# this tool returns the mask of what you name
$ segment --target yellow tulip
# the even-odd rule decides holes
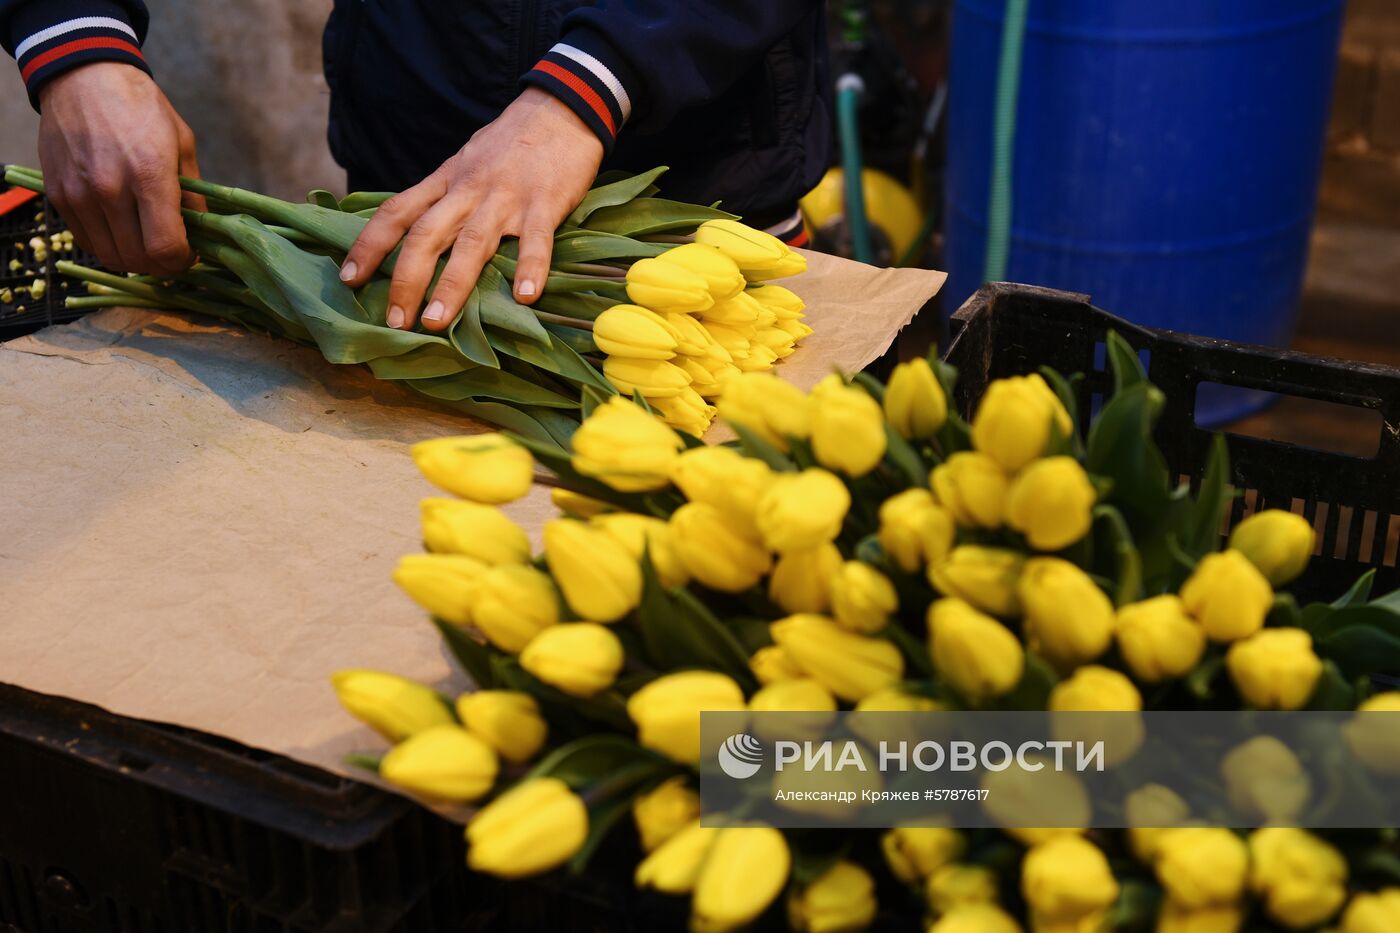
[[[633,817],[644,852],[652,852],[701,817],[701,804],[699,796],[690,786],[686,777],[679,775],[668,779],[635,799],[632,806]]]
[[[1347,862],[1338,850],[1318,837],[1299,828],[1270,827],[1254,831],[1247,840],[1250,857],[1250,888],[1264,903],[1269,916],[1284,927],[1294,930],[1311,929],[1331,919],[1346,901],[1348,869]]]
[[[434,690],[426,685],[390,673],[361,669],[349,669],[336,672],[331,679],[339,700],[348,712],[392,742],[397,742],[433,726],[453,723],[452,715],[443,698]]]
[[[725,592],[741,592],[755,586],[772,565],[771,554],[746,534],[744,529],[714,506],[704,503],[691,502],[676,510],[671,517],[672,540],[678,558],[691,577],[708,587]]]
[[[671,468],[671,479],[689,501],[709,504],[717,508],[728,518],[742,527],[756,531],[754,520],[760,499],[773,482],[774,472],[761,460],[744,456],[735,448],[724,446],[702,446],[683,451]]]
[[[897,594],[891,582],[873,567],[860,561],[846,561],[831,582],[831,594],[832,612],[838,624],[851,631],[869,634],[884,628],[890,617],[898,608]]]
[[[1279,510],[1264,510],[1248,517],[1232,529],[1228,547],[1241,553],[1254,564],[1273,586],[1280,586],[1296,579],[1305,569],[1314,549],[1316,537],[1313,527],[1304,516]]]
[[[410,451],[415,463],[427,479],[435,485],[464,499],[487,504],[501,504],[519,499],[527,493],[533,481],[534,463],[528,451],[501,433],[439,438],[414,444]]]
[[[1043,455],[1052,438],[1052,428],[1067,438],[1073,431],[1072,421],[1062,404],[1039,374],[996,380],[990,385],[979,405],[971,426],[971,438],[975,449],[993,458],[1006,470],[1013,473]]]
[[[460,696],[456,702],[457,715],[467,730],[487,743],[504,759],[513,763],[523,763],[534,757],[543,746],[548,734],[548,727],[534,698],[525,692],[508,690],[479,690]]]
[[[594,321],[593,336],[596,346],[605,354],[638,359],[661,361],[670,360],[675,357],[678,345],[676,334],[661,316],[647,308],[628,304],[618,304],[604,311]]]
[[[760,327],[756,339],[775,354],[778,359],[783,359],[795,352],[795,336],[776,326]]]
[[[753,347],[752,338],[756,337],[756,327],[753,323],[741,324],[727,324],[712,320],[704,323],[706,331],[712,340],[729,355],[731,361],[742,368],[742,363],[747,360]]]
[[[502,565],[487,570],[477,578],[471,621],[496,648],[514,654],[519,653],[539,632],[559,621],[559,603],[554,584],[548,575],[530,566],[518,565]]]
[[[1096,665],[1084,665],[1052,688],[1048,702],[1048,710],[1064,713],[1112,713],[1120,715],[1083,717],[1070,715],[1051,718],[1056,738],[1091,745],[1096,741],[1104,741],[1106,766],[1113,767],[1130,758],[1140,750],[1144,740],[1144,727],[1139,714],[1143,705],[1140,693],[1129,678],[1116,670]]]
[[[668,250],[657,258],[662,262],[676,265],[698,275],[704,280],[713,299],[717,302],[725,301],[742,292],[746,283],[738,267],[730,257],[715,247],[697,242],[678,246]]]
[[[774,311],[778,320],[799,320],[806,306],[804,301],[790,290],[781,286],[766,285],[748,288],[748,293],[763,306]]]
[[[1181,599],[1187,611],[1201,623],[1208,638],[1217,642],[1235,641],[1253,634],[1262,628],[1273,603],[1274,593],[1267,580],[1239,551],[1228,550],[1206,555],[1180,590]]]
[[[723,827],[717,834],[696,880],[692,901],[691,933],[722,933],[742,927],[757,918],[776,898],[787,882],[791,863],[791,855],[783,834],[770,826]]]
[[[1379,891],[1358,893],[1347,907],[1342,919],[1342,933],[1394,933],[1394,922],[1396,917],[1400,915],[1400,887],[1390,887]]]
[[[562,591],[567,604],[585,618],[603,622],[611,622],[621,618],[634,609],[640,602],[642,587],[641,569],[636,559],[612,536],[582,522],[569,519],[556,519],[546,522],[543,531],[544,554],[551,573]]]
[[[1038,557],[1026,561],[1018,586],[1018,595],[1025,617],[1025,634],[1031,651],[1044,658],[1062,671],[1071,670],[1102,655],[1111,646],[1115,625],[1115,613],[1111,601],[1089,576],[1072,563],[1054,557]]]
[[[938,675],[958,692],[975,703],[1006,694],[1019,683],[1024,671],[1024,650],[1014,634],[998,621],[977,611],[964,601],[954,598],[944,598],[931,603],[927,615],[931,660]]]
[[[959,859],[966,852],[967,844],[965,836],[958,830],[940,827],[922,827],[900,826],[889,830],[881,836],[880,844],[886,863],[897,879],[909,884],[919,883],[928,878],[941,868]]]
[[[1150,865],[1155,857],[1162,835],[1170,830],[1187,826],[1190,815],[1189,805],[1174,791],[1160,784],[1148,784],[1137,789],[1128,795],[1124,803],[1124,817],[1129,826],[1127,831],[1130,847],[1137,858]]]
[[[891,687],[868,694],[855,704],[854,711],[859,712],[931,712],[945,710],[945,706],[937,700]]]
[[[897,647],[887,641],[848,632],[826,617],[813,614],[794,614],[771,624],[770,631],[774,641],[785,650],[795,664],[843,700],[857,701],[902,679],[904,671],[903,657]]]
[[[935,503],[932,495],[927,489],[911,488],[889,498],[880,506],[878,540],[884,552],[906,573],[916,572],[926,564],[941,563],[952,549],[956,531],[954,521],[950,513]]]
[[[745,709],[744,697],[739,685],[726,675],[711,671],[685,671],[661,676],[645,685],[628,699],[627,712],[638,730],[638,741],[642,746],[656,750],[679,762],[691,764],[698,762],[700,751],[700,714],[704,711],[732,711]]]
[[[811,335],[814,331],[814,329],[798,320],[779,320],[776,326],[783,330],[792,336],[796,341],[800,341]]]
[[[970,904],[956,907],[928,927],[926,933],[1021,933],[1022,928],[1011,916],[998,906],[993,904]]]
[[[1078,541],[1088,533],[1092,523],[1092,512],[1098,494],[1082,466],[1071,457],[1057,456],[1034,462],[1023,471],[1012,484],[1006,502],[1006,523],[1024,534],[1032,547],[1042,551],[1058,551]]]
[[[573,696],[586,698],[605,690],[613,684],[624,663],[624,652],[621,642],[607,627],[592,622],[558,624],[545,629],[528,644],[519,656],[521,666],[541,681]]]
[[[698,817],[660,844],[638,864],[633,878],[637,887],[674,895],[691,893],[719,830],[714,827],[701,827]]]
[[[741,372],[765,372],[771,369],[777,358],[777,354],[765,346],[759,344],[751,347],[747,355],[741,359],[737,359],[735,364]]]
[[[1198,910],[1217,905],[1232,904],[1240,900],[1244,892],[1248,867],[1248,853],[1245,843],[1230,830],[1221,828],[1189,827],[1169,830],[1159,836],[1155,862],[1156,875],[1171,900],[1188,910]]]
[[[660,316],[676,341],[676,353],[683,356],[703,357],[717,352],[722,360],[726,362],[730,361],[728,353],[718,346],[700,321],[694,315],[679,313],[668,313]],[[708,371],[705,378],[709,378]]]
[[[476,598],[478,579],[490,567],[476,559],[457,555],[435,554],[415,554],[402,556],[393,574],[394,581],[421,607],[436,617],[460,626],[469,624]]]
[[[754,713],[781,713],[790,714],[780,717],[757,717],[752,722],[752,729],[759,737],[767,739],[791,739],[817,741],[827,733],[837,709],[837,701],[831,692],[814,678],[802,677],[797,679],[784,680],[762,687],[749,698],[748,709]]]
[[[1025,857],[1022,869],[1022,891],[1038,928],[1041,923],[1082,923],[1073,929],[1096,930],[1093,918],[1102,918],[1118,897],[1119,885],[1102,851],[1083,837],[1076,835],[1060,835],[1033,847]]]
[[[644,553],[648,555],[660,582],[665,586],[681,586],[688,582],[688,576],[676,552],[671,528],[663,519],[633,513],[617,512],[597,516],[590,521],[590,525],[603,531],[624,547],[628,554],[639,563]]]
[[[632,302],[658,312],[694,313],[708,309],[714,301],[709,289],[709,283],[704,277],[674,263],[667,263],[658,258],[644,258],[633,263],[626,273],[626,291]]]
[[[760,684],[768,685],[785,680],[799,679],[805,676],[803,672],[791,659],[785,650],[776,645],[768,645],[757,650],[750,658],[749,667]]]
[[[1047,756],[1031,756],[1028,760],[1032,766],[1039,764],[1042,769],[1036,773],[1018,768],[987,772],[981,780],[981,789],[987,792],[982,807],[988,819],[1008,835],[1025,845],[1035,847],[1064,836],[1081,837],[1091,821],[1093,807],[1086,786],[1073,771],[1056,769],[1054,759]],[[1048,822],[1047,815],[1053,815],[1054,827],[1034,826],[1038,822]]]
[[[583,495],[560,487],[555,487],[550,489],[551,503],[562,512],[574,518],[586,519],[615,510],[615,505]]]
[[[530,557],[530,544],[526,532],[496,507],[444,498],[424,498],[420,504],[424,543],[433,553],[463,555],[491,565],[510,563],[524,564]]]
[[[844,483],[830,472],[815,467],[796,473],[781,473],[774,478],[760,497],[754,515],[756,527],[769,549],[781,552],[812,549],[832,541],[839,535],[851,502],[850,495]]]
[[[1196,909],[1185,908],[1168,899],[1163,904],[1159,913],[1155,933],[1237,933],[1244,921],[1244,908],[1239,904],[1225,904]]]
[[[954,863],[936,869],[927,879],[924,889],[925,899],[933,915],[941,916],[967,906],[983,904],[996,905],[998,898],[998,881],[995,872],[985,866]]]
[[[588,812],[584,802],[559,779],[544,777],[523,781],[502,794],[475,815],[466,828],[468,866],[474,870],[504,878],[517,878],[542,873],[563,864],[582,847],[588,832]]]
[[[813,389],[810,400],[811,412],[810,418],[813,455],[821,465],[857,477],[867,474],[884,458],[887,442],[883,412],[878,403],[863,389],[848,385],[838,376],[834,374],[825,378]]]
[[[687,387],[675,396],[660,398],[649,398],[648,402],[655,412],[671,426],[695,437],[702,437],[708,430],[717,411],[693,388]]]
[[[1199,624],[1187,614],[1181,600],[1176,595],[1163,595],[1121,607],[1116,614],[1116,636],[1119,649],[1126,664],[1137,679],[1149,683],[1183,677],[1198,663],[1205,650],[1205,633]]]
[[[808,399],[799,389],[775,375],[762,373],[747,373],[733,377],[722,383],[723,391],[718,403],[720,416],[729,423],[743,427],[782,450],[788,450],[790,438],[808,438],[811,430]]]
[[[603,363],[603,373],[610,383],[625,395],[642,395],[648,398],[664,398],[676,396],[690,386],[691,378],[684,369],[670,362],[650,359],[640,359],[618,356],[608,356]]]
[[[695,233],[695,242],[718,249],[736,263],[741,270],[773,268],[790,250],[782,241],[771,235],[736,221],[726,220],[714,220],[702,223]]]
[[[1017,585],[1025,560],[1018,552],[972,545],[961,545],[952,549],[944,561],[928,566],[929,581],[942,595],[959,598],[979,609],[999,616],[1010,617],[1020,614]]]
[[[1226,664],[1236,688],[1247,703],[1262,709],[1297,710],[1307,704],[1322,673],[1322,662],[1313,649],[1311,636],[1301,628],[1267,628],[1233,643],[1227,651]]]
[[[706,327],[716,324],[737,327],[752,325],[756,327],[763,310],[761,305],[746,293],[741,292],[727,299],[719,300],[714,305],[699,314],[699,318],[704,322]]]
[[[659,490],[669,484],[669,469],[684,445],[683,440],[660,420],[627,399],[613,398],[598,407],[584,420],[571,439],[573,452],[572,465],[581,474],[598,479],[614,489],[626,492]]]
[[[1368,698],[1358,706],[1357,715],[1343,727],[1344,737],[1353,755],[1371,771],[1388,776],[1400,776],[1400,691],[1388,691]]]
[[[910,361],[896,365],[885,392],[883,407],[890,424],[901,436],[911,439],[927,439],[942,427],[947,415],[947,399],[928,361],[922,357]]]
[[[793,891],[788,904],[789,928],[798,933],[856,933],[865,929],[873,920],[877,911],[874,880],[864,868],[849,860],[839,860],[806,886]]]
[[[932,471],[930,482],[938,503],[948,510],[960,526],[972,528],[999,528],[1003,522],[1009,485],[1007,476],[997,462],[985,454],[969,451],[956,452]]]
[[[752,283],[766,282],[773,279],[790,277],[806,271],[807,267],[806,258],[799,252],[791,250],[776,263],[766,269],[754,269],[745,271],[745,278]]]
[[[808,550],[793,550],[780,555],[769,579],[768,596],[787,613],[825,613],[830,607],[832,582],[843,563],[843,558],[838,548],[831,542]]]
[[[1292,750],[1277,738],[1267,735],[1261,735],[1248,740],[1230,751],[1222,760],[1220,770],[1231,805],[1248,819],[1264,822],[1289,822],[1300,814],[1311,796],[1311,780]]]
[[[416,733],[393,748],[381,760],[378,773],[387,782],[412,793],[442,801],[458,803],[476,800],[487,793],[495,782],[498,766],[496,754],[487,743],[459,726],[450,723],[433,726]]]

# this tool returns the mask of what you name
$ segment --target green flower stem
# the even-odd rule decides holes
[[[543,322],[557,324],[590,331],[594,330],[594,322],[572,318],[543,311],[535,311],[536,317]]]

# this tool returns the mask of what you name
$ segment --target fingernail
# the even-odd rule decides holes
[[[340,270],[339,275],[340,280],[347,282],[355,278],[358,272],[358,266],[356,262],[352,260],[347,260]]]
[[[445,311],[445,307],[441,301],[433,300],[425,311],[424,316],[424,320],[439,321],[444,317]]]
[[[387,317],[388,326],[395,329],[402,328],[405,320],[405,313],[401,307],[394,305],[389,310]]]
[[[521,297],[530,297],[536,294],[536,285],[532,280],[524,279],[516,283],[516,287],[517,295]]]

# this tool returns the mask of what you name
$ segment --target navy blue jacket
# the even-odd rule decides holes
[[[324,39],[325,70],[331,88],[330,145],[354,189],[399,190],[419,181],[459,149],[474,132],[495,118],[526,84],[544,88],[568,104],[598,134],[608,152],[604,167],[643,170],[663,163],[672,167],[662,184],[668,197],[707,203],[716,200],[760,226],[776,224],[792,212],[797,199],[814,185],[828,164],[831,120],[822,0],[502,0],[454,3],[443,0],[337,0]],[[149,17],[141,0],[0,0],[0,41],[17,58],[32,97],[52,76],[86,61],[111,58],[146,68],[139,48]]]

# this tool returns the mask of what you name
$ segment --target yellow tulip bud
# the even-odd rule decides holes
[[[1020,614],[1020,606],[1017,594],[1017,585],[1024,563],[1024,558],[1018,552],[972,545],[962,545],[952,549],[944,562],[929,565],[928,574],[931,583],[942,595],[959,598],[979,609],[999,616],[1010,617]]]
[[[885,392],[883,407],[890,424],[902,437],[915,439],[929,438],[942,427],[947,415],[947,399],[928,361],[922,357],[896,365]]]
[[[553,487],[550,492],[552,504],[561,511],[574,518],[587,519],[608,512],[612,511],[616,508],[609,503],[599,500],[559,487]]]
[[[420,606],[434,616],[457,625],[469,625],[476,596],[478,579],[488,569],[487,565],[473,558],[457,555],[415,554],[402,556],[393,574],[394,581]]]
[[[1115,612],[1111,601],[1086,573],[1070,562],[1052,557],[1039,557],[1026,561],[1018,586],[1018,594],[1025,617],[1025,632],[1029,648],[1062,671],[1067,671],[1101,656],[1111,646],[1115,625]]]
[[[902,679],[904,671],[903,656],[895,645],[887,641],[848,632],[826,617],[813,614],[795,614],[771,624],[770,632],[774,640],[804,672],[842,699],[857,701]]]
[[[889,498],[880,506],[878,540],[884,552],[906,573],[916,572],[927,563],[941,563],[952,549],[956,531],[953,519],[949,512],[936,504],[931,493],[923,488],[911,488]]]
[[[762,306],[752,297],[742,291],[727,299],[717,300],[716,304],[700,313],[699,317],[707,328],[713,325],[726,325],[732,327],[741,327],[745,325],[757,325],[763,311]]]
[[[1023,471],[1012,484],[1006,502],[1006,523],[1023,533],[1032,547],[1042,551],[1058,551],[1080,540],[1090,530],[1097,493],[1081,465],[1071,457],[1057,456],[1034,462]]]
[[[704,711],[732,711],[745,709],[744,697],[739,685],[726,675],[711,671],[686,671],[662,676],[648,683],[628,699],[627,712],[638,729],[638,741],[642,746],[656,750],[679,762],[691,764],[698,762],[700,750],[700,713]]]
[[[939,676],[958,692],[975,703],[1006,694],[1019,683],[1024,671],[1024,650],[1014,634],[997,620],[982,614],[961,599],[945,598],[931,603],[927,615],[931,660]]]
[[[534,698],[525,692],[506,690],[479,690],[459,697],[456,702],[457,715],[467,730],[487,743],[503,758],[514,763],[522,763],[531,759],[543,746],[548,734],[548,727]]]
[[[717,834],[696,880],[692,902],[691,933],[724,933],[746,925],[759,916],[776,898],[787,882],[791,863],[791,855],[783,834],[772,827],[723,827]]]
[[[1301,829],[1270,826],[1256,831],[1249,836],[1250,872],[1249,884],[1252,891],[1263,900],[1268,915],[1284,927],[1295,930],[1311,929],[1331,919],[1346,901],[1348,869],[1346,860],[1335,848],[1318,837]]]
[[[1231,806],[1247,817],[1262,822],[1288,822],[1294,820],[1306,805],[1311,796],[1311,780],[1294,754],[1283,742],[1273,736],[1261,735],[1246,741],[1229,752],[1222,761],[1220,770]]]
[[[804,301],[789,289],[781,286],[765,285],[748,288],[748,294],[765,307],[773,311],[778,320],[799,320],[806,306]]]
[[[498,766],[496,754],[487,743],[459,726],[450,723],[433,726],[412,735],[387,753],[380,762],[379,774],[387,782],[412,793],[442,801],[458,803],[476,800],[487,793],[495,782]]]
[[[676,363],[692,377],[690,388],[706,400],[714,399],[721,393],[720,378],[707,367],[703,360],[682,357],[677,359]],[[724,364],[730,369],[737,373],[738,369],[729,364]]]
[[[784,278],[800,274],[807,270],[807,262],[805,256],[795,250],[791,250],[769,268],[745,270],[745,278],[752,283],[766,282],[773,279]]]
[[[585,618],[605,622],[616,621],[634,609],[640,602],[642,587],[641,569],[636,559],[612,536],[584,523],[569,519],[556,519],[546,522],[543,531],[544,552],[551,573],[562,591],[567,604]]]
[[[775,479],[772,470],[763,461],[745,456],[734,448],[725,446],[705,446],[685,450],[671,467],[671,479],[689,501],[709,504],[715,507],[736,524],[757,534],[754,518],[760,499]]]
[[[1342,933],[1394,933],[1394,925],[1395,917],[1400,916],[1400,887],[1390,887],[1380,891],[1358,893],[1348,906],[1343,916]]]
[[[776,353],[761,345],[754,345],[743,359],[737,359],[735,364],[741,372],[765,372],[771,369],[777,358]]]
[[[783,359],[795,352],[794,345],[794,336],[786,331],[776,326],[760,327],[757,336],[758,342],[774,352],[779,359]]]
[[[915,827],[901,826],[889,830],[881,836],[880,843],[885,860],[891,871],[899,880],[911,884],[921,882],[946,865],[954,862],[962,856],[967,846],[966,837],[957,830],[939,827]]]
[[[859,561],[846,561],[831,582],[831,594],[832,612],[838,624],[851,631],[869,634],[884,628],[890,617],[898,608],[897,594],[890,581],[870,565]]]
[[[337,672],[330,678],[339,700],[348,712],[392,742],[397,742],[433,726],[452,722],[452,715],[442,697],[429,686],[393,674],[365,669],[350,669]]]
[[[717,411],[713,406],[709,405],[695,389],[687,387],[675,396],[662,398],[648,398],[648,402],[655,412],[671,426],[695,437],[702,437],[710,426]]]
[[[1060,835],[1033,847],[1025,857],[1022,869],[1022,890],[1038,928],[1041,923],[1077,923],[1076,929],[1092,930],[1099,928],[1092,918],[1102,918],[1118,897],[1119,885],[1102,851],[1080,835]]]
[[[681,586],[688,582],[689,577],[676,551],[671,527],[663,519],[631,513],[619,512],[596,516],[589,524],[602,530],[624,547],[629,555],[639,563],[644,553],[648,555],[659,580],[665,586]]]
[[[572,464],[580,474],[598,479],[618,491],[635,492],[660,489],[669,484],[669,469],[684,445],[680,437],[660,420],[626,399],[612,398],[595,409],[570,439],[573,451]]]
[[[998,898],[998,881],[995,872],[985,866],[955,863],[940,867],[929,876],[924,887],[925,899],[933,916],[942,916],[963,907],[984,904],[996,905]]]
[[[773,268],[790,250],[786,245],[772,235],[733,220],[713,220],[702,223],[695,233],[695,242],[718,249],[736,263],[741,270]]]
[[[830,607],[832,581],[844,562],[838,548],[831,542],[811,549],[789,551],[779,556],[769,580],[769,597],[788,613],[823,613]]]
[[[859,933],[873,921],[877,911],[874,880],[866,870],[853,862],[840,859],[805,887],[794,890],[788,901],[789,928],[797,933]]]
[[[709,321],[704,324],[706,331],[714,342],[727,353],[732,361],[737,364],[747,359],[752,347],[752,338],[756,336],[756,328],[753,323],[738,324]]]
[[[700,357],[709,354],[714,343],[713,339],[698,320],[692,315],[680,313],[668,313],[660,316],[676,341],[676,350],[677,354]]]
[[[780,320],[777,324],[778,327],[791,335],[795,341],[800,341],[811,335],[814,331],[811,327],[797,320]]]
[[[979,405],[971,426],[971,438],[975,449],[990,456],[1009,472],[1016,472],[1033,460],[1043,455],[1052,438],[1052,426],[1067,438],[1073,431],[1072,421],[1062,404],[1039,374],[996,380],[990,385]]]
[[[1124,714],[1107,717],[1081,717],[1073,716],[1051,717],[1056,739],[1093,745],[1096,740],[1105,742],[1105,762],[1108,767],[1113,767],[1130,758],[1140,750],[1144,740],[1144,726],[1138,713],[1143,709],[1141,695],[1130,679],[1116,670],[1096,665],[1085,665],[1052,688],[1048,702],[1048,710],[1066,713],[1115,713]]]
[[[1187,611],[1201,623],[1208,639],[1218,642],[1234,641],[1253,634],[1262,628],[1273,603],[1274,594],[1267,580],[1239,551],[1228,550],[1206,555],[1180,590],[1181,599]]]
[[[590,697],[610,687],[614,682],[624,663],[624,649],[617,637],[604,626],[588,622],[559,624],[545,629],[528,644],[519,656],[521,666],[541,681],[573,696]]]
[[[1116,613],[1116,634],[1119,650],[1132,673],[1139,680],[1149,683],[1183,677],[1198,663],[1205,650],[1205,633],[1199,624],[1187,614],[1181,601],[1176,595],[1162,595],[1122,607]]]
[[[1155,933],[1237,933],[1244,921],[1244,908],[1238,904],[1227,904],[1195,909],[1186,908],[1168,899],[1163,903],[1159,913]]]
[[[521,564],[530,559],[530,543],[525,531],[496,507],[444,498],[425,498],[420,504],[424,542],[428,549],[438,554],[452,554],[470,557],[489,565],[512,563]]]
[[[633,801],[632,812],[643,850],[649,853],[700,818],[701,804],[699,796],[689,785],[686,776],[674,776],[638,797]]]
[[[730,257],[715,247],[696,242],[675,247],[657,257],[662,262],[676,265],[700,276],[705,282],[714,301],[723,302],[742,292],[746,283],[738,267]]]
[[[1243,554],[1265,577],[1275,587],[1291,582],[1303,573],[1313,552],[1316,536],[1312,525],[1301,515],[1273,509],[1262,511],[1248,517],[1232,529],[1229,540],[1229,547]]]
[[[884,458],[887,442],[883,412],[876,400],[862,389],[846,385],[840,377],[833,374],[822,380],[813,390],[811,396],[811,436],[813,452],[820,465],[857,477],[869,473]]]
[[[1190,816],[1189,806],[1174,790],[1158,784],[1147,784],[1130,793],[1124,801],[1124,819],[1129,824],[1128,835],[1130,847],[1137,858],[1147,864],[1152,863],[1163,834],[1173,829],[1186,827]]]
[[[784,649],[776,645],[769,645],[757,650],[750,659],[749,666],[760,684],[769,685],[786,680],[800,679],[805,676],[802,670],[793,662]]]
[[[891,687],[868,694],[856,703],[854,708],[855,712],[930,712],[946,710],[945,706],[938,701],[929,697],[904,691],[897,688]]]
[[[1400,776],[1400,691],[1388,691],[1368,698],[1357,707],[1357,716],[1343,727],[1344,737],[1353,755],[1370,770],[1386,776]]]
[[[678,343],[675,333],[662,317],[652,310],[635,305],[617,304],[601,313],[594,322],[593,332],[594,342],[603,353],[623,357],[659,361],[671,360],[676,354]]]
[[[993,904],[970,904],[956,907],[941,917],[928,928],[926,933],[1022,933],[1022,928],[1012,917],[1001,908]]]
[[[832,541],[839,535],[851,502],[850,495],[844,483],[826,470],[810,468],[797,473],[782,473],[774,478],[760,497],[754,515],[756,526],[769,549],[781,552],[811,549]]]
[[[518,653],[543,629],[559,621],[558,597],[553,583],[548,575],[532,567],[523,565],[503,565],[486,570],[475,580],[476,591],[470,620],[494,646],[513,654]]]
[[[1156,874],[1170,900],[1187,909],[1194,910],[1237,902],[1244,893],[1248,864],[1248,853],[1245,843],[1230,830],[1221,828],[1189,827],[1168,830],[1159,837],[1155,865]]]
[[[671,518],[672,540],[679,561],[693,578],[708,587],[725,592],[741,592],[755,586],[771,567],[772,559],[768,551],[747,536],[743,528],[714,506],[701,502],[690,502],[675,511]]]
[[[750,697],[748,707],[751,712],[768,713],[807,714],[782,716],[775,724],[761,718],[754,721],[752,729],[761,738],[795,738],[817,741],[828,731],[837,707],[836,699],[826,687],[813,678],[801,677],[797,679],[779,681],[761,688]]]
[[[543,777],[526,780],[509,789],[476,814],[466,828],[468,866],[474,870],[505,878],[517,878],[542,873],[563,864],[582,847],[588,832],[588,812],[584,803],[564,782],[554,778]]]
[[[1257,708],[1265,709],[1296,710],[1307,704],[1322,673],[1322,662],[1313,650],[1311,637],[1306,631],[1296,628],[1267,628],[1233,643],[1227,652],[1226,661],[1233,682],[1245,701]]]
[[[631,301],[657,312],[693,313],[708,309],[714,302],[707,280],[702,276],[677,264],[665,262],[659,258],[644,258],[633,263],[626,273],[626,291]]]
[[[426,478],[435,485],[462,498],[481,503],[498,504],[514,501],[527,493],[533,481],[534,463],[528,451],[501,433],[439,438],[414,444],[410,451],[415,463]]]
[[[618,356],[608,356],[604,362],[603,373],[610,383],[625,395],[642,395],[648,398],[663,398],[675,396],[690,386],[691,378],[684,369],[670,362],[650,359],[640,359]]]
[[[663,842],[638,864],[634,877],[636,887],[654,889],[663,893],[676,895],[691,893],[719,830],[714,827],[701,827],[698,817]]]
[[[930,482],[938,502],[949,511],[960,526],[972,528],[998,528],[1003,521],[1009,484],[1006,474],[993,458],[977,452],[963,451],[955,453],[932,471]]]
[[[743,427],[782,450],[788,450],[790,437],[805,438],[810,435],[809,405],[807,397],[793,385],[772,374],[750,373],[731,378],[723,383],[723,391],[718,404],[720,416],[732,424]]]
[[[1055,761],[1049,757],[1031,757],[1029,762],[1043,766],[1036,774],[1017,768],[987,772],[980,783],[987,794],[982,806],[988,818],[1004,832],[1027,846],[1036,846],[1063,836],[1082,836],[1091,819],[1092,807],[1087,788],[1073,772],[1055,769]],[[1039,827],[1026,825],[1044,819],[1046,814],[1054,814],[1058,827]]]

